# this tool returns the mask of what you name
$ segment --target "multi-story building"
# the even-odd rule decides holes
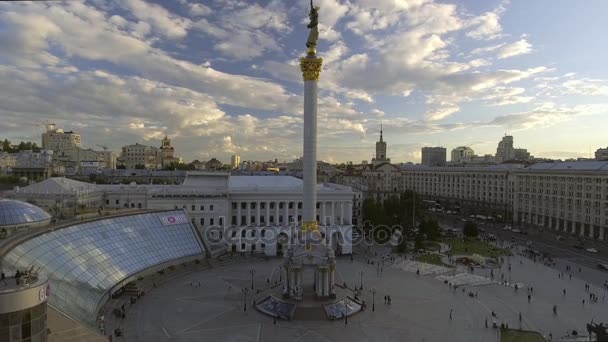
[[[16,166],[17,161],[16,160],[15,155],[7,152],[0,151],[0,175],[5,175],[9,173],[12,169],[12,168]]]
[[[137,168],[156,169],[161,167],[159,149],[155,147],[137,143],[132,145],[123,146],[121,155],[118,159],[119,162],[127,168]]]
[[[427,166],[431,167],[440,166],[444,166],[446,163],[446,148],[442,147],[422,147],[422,155],[421,164]]]
[[[460,163],[463,162],[469,162],[473,159],[474,155],[475,157],[474,150],[467,146],[461,146],[454,148],[451,152],[451,161]]]
[[[91,149],[75,148],[70,148],[68,149],[63,149],[53,154],[53,160],[55,164],[62,165],[66,170],[66,174],[71,175],[77,174],[84,175],[88,175],[87,171],[81,168],[83,162],[96,162],[100,169],[116,169],[116,156],[114,152],[106,150],[104,151],[96,151]]]
[[[409,166],[403,167],[403,189],[413,190],[423,198],[440,201],[446,207],[459,211],[464,214],[472,213],[489,215],[506,219],[510,218],[512,198],[512,187],[513,181],[511,177],[513,171],[523,166],[518,164],[506,164],[479,168],[467,167],[439,167]]]
[[[62,129],[58,128],[53,124],[46,124],[46,132],[42,134],[42,149],[51,150],[56,152],[65,149],[70,149],[79,148],[81,145],[81,139],[80,135],[71,131],[65,131]]]
[[[163,140],[162,139],[161,146],[159,152],[160,156],[160,160],[159,164],[165,167],[174,164],[182,164],[183,162],[182,158],[175,157],[175,148],[171,145],[171,141],[166,134]]]
[[[515,159],[515,150],[513,146],[514,141],[513,136],[509,136],[505,135],[499,143],[497,149],[495,159],[498,164],[504,161],[511,160]]]
[[[390,163],[390,158],[387,157],[387,144],[383,139],[383,135],[382,126],[381,124],[380,135],[380,139],[376,143],[375,156],[372,160],[372,165],[377,165],[383,163]]]
[[[608,160],[608,147],[604,148],[600,148],[595,151],[595,160],[599,161],[603,161]]]
[[[532,158],[530,154],[527,150],[528,149],[520,148],[515,148],[514,151],[514,158],[519,161],[526,161],[531,159]]]
[[[225,233],[243,240],[238,243],[232,242],[228,245],[218,243],[216,247],[233,251],[257,251],[272,255],[281,254],[284,246],[279,242],[266,246],[263,239],[252,239],[267,234],[274,237],[284,235],[289,238],[291,229],[296,227],[302,219],[302,180],[288,176],[232,176],[226,173],[193,171],[188,173],[185,181],[180,185],[128,184],[96,185],[60,178],[55,178],[23,188],[8,192],[10,197],[25,200],[39,199],[36,204],[53,212],[58,208],[73,208],[75,202],[79,206],[93,207],[143,209],[183,209],[208,242]],[[337,233],[343,238],[347,238],[347,230],[353,225],[353,213],[360,215],[360,200],[356,206],[352,205],[358,194],[349,187],[336,184],[317,184],[317,222],[330,237]],[[350,253],[350,250],[343,249],[342,253]]]
[[[241,163],[241,159],[239,155],[232,155],[231,158],[231,165],[232,169],[238,169]]]
[[[608,227],[608,161],[588,161],[584,162],[541,163],[515,172],[515,193],[513,206],[514,210],[515,221],[523,223],[547,227],[558,232],[565,232],[587,237],[601,239],[605,239],[605,231]]]

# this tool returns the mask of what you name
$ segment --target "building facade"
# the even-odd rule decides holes
[[[232,155],[231,158],[231,165],[232,169],[237,169],[239,168],[241,163],[241,159],[239,155]]]
[[[422,155],[421,164],[425,166],[433,167],[440,166],[444,166],[446,163],[446,148],[442,147],[422,147]]]
[[[602,240],[606,238],[605,231],[608,227],[608,161],[601,162],[575,162],[553,163],[540,163],[515,172],[515,182],[514,211],[515,221],[520,223],[546,227],[557,232],[569,233]]]
[[[54,124],[50,124],[46,125],[47,131],[42,134],[42,149],[50,150],[55,151],[59,151],[65,149],[72,149],[81,147],[81,139],[80,135],[72,131],[65,131],[59,128],[56,128]]]
[[[608,147],[606,148],[600,148],[595,151],[595,160],[600,161],[604,161],[608,160]]]
[[[472,161],[472,160],[475,155],[473,149],[467,146],[461,146],[454,148],[451,152],[451,161],[460,163],[463,162],[468,162]]]
[[[148,169],[155,169],[160,168],[159,157],[159,149],[155,147],[137,143],[132,145],[123,146],[121,154],[118,161],[127,168],[133,168],[142,167]]]
[[[379,141],[376,142],[375,156],[372,160],[372,164],[378,164],[388,162],[390,163],[390,158],[387,157],[387,143],[383,140],[383,136],[382,125],[381,126],[380,133],[380,137]]]

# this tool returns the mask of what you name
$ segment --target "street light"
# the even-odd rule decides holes
[[[254,279],[255,269],[252,267],[250,271],[249,271],[251,275],[252,279],[251,277],[251,288],[253,291],[254,287]]]
[[[247,288],[243,288],[242,291],[244,295],[244,310],[246,313],[247,309],[247,294],[249,293],[249,289]]]
[[[372,293],[372,311],[375,311],[375,297],[376,291],[377,290],[373,289],[369,291]]]
[[[349,324],[348,323],[348,318],[347,320],[348,314],[348,297],[345,297],[344,304],[345,302],[345,325]]]
[[[362,279],[364,272],[362,269],[359,273],[360,273],[360,280],[361,278],[360,286],[360,290],[363,290],[363,286]]]

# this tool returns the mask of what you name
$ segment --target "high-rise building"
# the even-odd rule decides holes
[[[174,147],[171,145],[171,141],[166,134],[162,141],[159,153],[160,153],[160,164],[164,167],[173,164],[179,164],[183,163],[182,158],[176,157],[174,156],[175,151]]]
[[[390,158],[387,158],[386,149],[387,149],[387,145],[385,141],[384,142],[383,137],[382,124],[381,126],[380,135],[380,139],[376,144],[376,149],[375,158],[372,158],[372,164],[376,164],[384,162],[390,162]]]
[[[231,165],[232,169],[238,169],[240,165],[240,160],[241,160],[239,155],[232,155],[231,158]]]
[[[446,163],[446,148],[442,147],[422,147],[422,157],[421,164],[428,166],[444,166]]]
[[[515,150],[513,146],[514,141],[513,136],[509,136],[505,135],[499,143],[497,149],[495,158],[497,163],[500,163],[509,160],[515,159]]]
[[[515,148],[514,151],[514,158],[517,160],[529,160],[531,156],[527,149],[521,148]]]
[[[56,152],[61,150],[66,149],[80,148],[81,144],[81,139],[80,135],[71,131],[65,131],[59,128],[56,128],[55,124],[46,124],[46,132],[42,134],[42,149],[51,150]]]
[[[608,160],[608,147],[604,148],[600,148],[595,151],[595,159],[599,161],[601,161]]]
[[[454,162],[467,162],[472,160],[474,156],[475,155],[473,150],[469,147],[465,146],[461,146],[454,148],[451,152],[451,161]]]

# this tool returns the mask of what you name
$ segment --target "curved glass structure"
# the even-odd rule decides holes
[[[29,203],[10,199],[0,199],[0,227],[25,224],[48,220],[51,220],[51,215],[42,209]]]
[[[50,304],[76,319],[95,327],[96,309],[106,292],[130,276],[156,265],[185,257],[203,254],[202,245],[184,211],[166,211],[111,218],[79,224],[40,235],[17,246],[5,256],[4,265],[16,268],[41,267],[40,275],[48,277],[51,289]]]

